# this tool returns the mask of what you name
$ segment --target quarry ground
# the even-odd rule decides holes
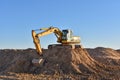
[[[74,49],[66,48],[55,47],[51,49],[44,49],[43,51],[44,55],[43,56],[45,60],[44,64],[36,66],[31,63],[33,58],[39,58],[39,55],[37,54],[35,49],[26,49],[22,50],[18,49],[1,49],[0,52],[0,80],[120,80],[120,50],[116,50],[109,48],[98,47],[94,49],[89,48],[85,49],[81,48]]]

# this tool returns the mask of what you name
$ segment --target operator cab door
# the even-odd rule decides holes
[[[62,30],[63,35],[62,36],[62,40],[67,42],[70,41],[71,41],[72,37],[72,31],[70,30]]]

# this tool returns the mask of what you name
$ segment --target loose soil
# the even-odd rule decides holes
[[[59,80],[75,80],[79,79],[88,80],[104,80],[108,79],[109,80],[114,80],[112,79],[118,80],[120,79],[119,74],[120,76],[120,54],[115,50],[107,48],[103,48],[99,47],[94,49],[87,49],[79,48],[73,49],[66,47],[61,47],[57,46],[50,49],[44,49],[43,52],[44,63],[40,65],[35,66],[37,65],[32,64],[32,59],[41,57],[37,54],[35,49],[16,50],[15,49],[9,50],[11,49],[6,49],[0,50],[0,79],[23,80],[37,80],[35,79],[42,80],[51,80],[55,79]]]

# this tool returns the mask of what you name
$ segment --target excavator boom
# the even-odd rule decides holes
[[[53,33],[55,33],[56,37],[58,38],[58,42],[60,42],[62,37],[62,33],[59,29],[54,27],[49,27],[51,28],[42,28],[39,30],[44,30],[44,31],[37,34],[36,34],[35,30],[32,30],[32,33],[33,41],[35,45],[37,52],[37,53],[41,55],[42,53],[42,48],[41,47],[39,38],[46,35]]]

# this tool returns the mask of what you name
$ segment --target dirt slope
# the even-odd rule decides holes
[[[120,49],[119,49],[117,50],[116,50],[120,55]]]
[[[59,47],[54,47],[51,49],[45,50],[43,51],[44,55],[43,56],[45,60],[44,64],[40,66],[34,66],[31,62],[33,58],[39,58],[39,55],[37,55],[35,50],[34,49],[20,50],[0,50],[0,78],[4,79],[28,79],[26,80],[35,79],[39,79],[48,77],[50,79],[61,77],[66,79],[66,77],[65,75],[69,76],[70,79],[95,79],[93,80],[100,79],[119,79],[120,71],[120,70],[119,66],[111,65],[111,66],[103,64],[97,61],[90,57],[90,56],[86,50],[82,48],[73,49],[64,47],[63,48]],[[112,55],[112,56],[117,58],[117,56],[111,53]],[[93,56],[92,54],[91,56]],[[96,55],[95,57],[97,57]],[[38,76],[39,74],[39,78]],[[12,78],[11,77],[12,75]]]
[[[9,71],[14,72],[27,72],[31,63],[30,64],[31,59],[35,58],[33,57],[38,57],[35,52],[35,50],[28,50],[30,49],[26,50],[10,50],[4,49],[6,50],[0,50],[0,73],[11,72]]]
[[[119,55],[118,51],[115,50],[110,48],[96,47],[98,48],[92,49],[87,49],[87,50],[91,57],[100,62],[108,65],[120,65],[120,53]]]

